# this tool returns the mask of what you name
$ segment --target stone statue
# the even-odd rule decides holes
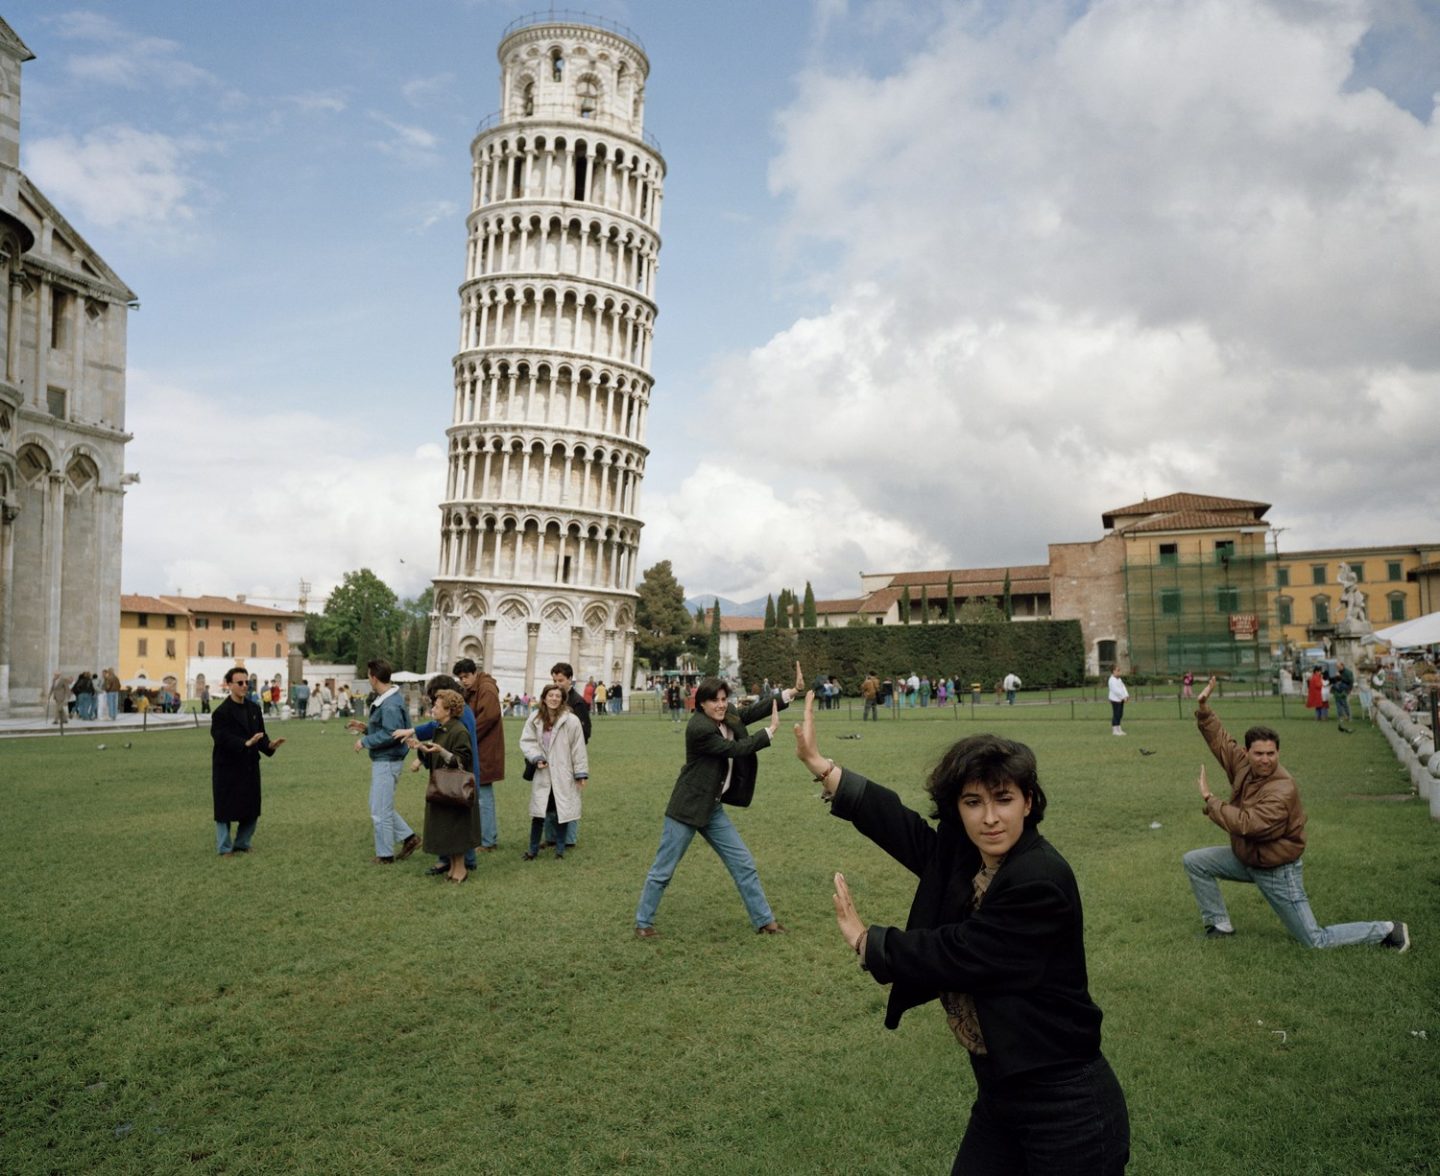
[[[1337,575],[1337,582],[1341,587],[1341,603],[1346,611],[1346,620],[1353,625],[1368,624],[1366,597],[1358,588],[1359,579],[1348,563],[1341,562]]]

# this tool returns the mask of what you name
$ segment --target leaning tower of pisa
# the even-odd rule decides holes
[[[640,483],[643,478],[664,160],[643,124],[648,59],[637,37],[619,26],[539,15],[512,23],[499,41],[500,110],[482,123],[472,143],[472,193],[454,380],[453,422],[448,431],[448,471],[428,665],[446,670],[458,656],[471,656],[498,679],[501,691],[535,691],[555,661],[570,661],[579,679],[631,682]]]

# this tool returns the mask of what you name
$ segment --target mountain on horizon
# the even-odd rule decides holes
[[[712,594],[703,594],[685,599],[686,606],[692,614],[698,608],[710,608],[718,598],[722,617],[729,616],[752,617],[764,617],[768,597],[761,597],[751,601],[738,603]]]

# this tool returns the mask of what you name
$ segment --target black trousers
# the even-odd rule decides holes
[[[952,1176],[1119,1176],[1127,1165],[1130,1152],[1128,1113],[1119,1082],[1102,1054],[1093,1060],[1000,1081],[994,1079],[988,1057],[971,1057],[980,1089],[952,1169]]]

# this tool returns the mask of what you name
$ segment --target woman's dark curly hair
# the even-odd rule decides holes
[[[958,801],[965,785],[974,782],[991,791],[1003,784],[1013,784],[1032,805],[1024,823],[1027,828],[1038,824],[1043,818],[1047,801],[1039,782],[1035,754],[1027,745],[991,734],[977,734],[959,740],[943,756],[932,772],[925,786],[934,804],[932,817],[942,820],[958,819]]]

